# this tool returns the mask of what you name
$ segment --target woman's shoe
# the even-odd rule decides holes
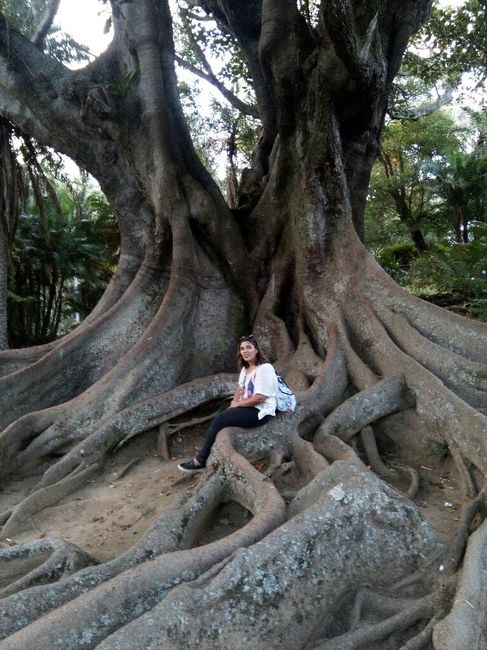
[[[178,469],[184,472],[195,472],[203,470],[205,466],[199,464],[195,459],[189,461],[182,463],[178,465]]]

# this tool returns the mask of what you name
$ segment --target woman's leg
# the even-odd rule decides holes
[[[196,459],[201,466],[205,466],[208,457],[217,435],[220,430],[226,427],[233,426],[245,428],[253,428],[261,425],[268,421],[272,416],[268,415],[260,420],[258,418],[259,410],[254,407],[238,407],[227,409],[215,417],[207,431],[205,441]]]

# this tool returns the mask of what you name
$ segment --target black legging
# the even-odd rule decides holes
[[[204,467],[212,447],[218,433],[222,428],[233,426],[245,428],[253,428],[264,424],[274,416],[266,414],[262,419],[258,419],[259,409],[252,407],[242,407],[228,408],[214,418],[206,434],[205,442],[196,459]]]

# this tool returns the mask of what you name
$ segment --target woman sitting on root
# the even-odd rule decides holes
[[[184,472],[193,472],[202,470],[206,466],[206,462],[218,432],[223,428],[231,426],[246,428],[252,428],[263,425],[276,414],[278,382],[276,374],[272,365],[266,362],[261,352],[257,341],[253,335],[241,337],[239,345],[237,360],[238,364],[241,369],[237,386],[230,407],[214,418],[207,432],[204,444],[198,455],[192,460],[179,464],[178,468]]]

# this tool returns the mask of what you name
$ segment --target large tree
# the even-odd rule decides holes
[[[191,0],[192,10],[212,17],[242,48],[253,80],[262,129],[237,209],[231,210],[195,152],[179,101],[170,9],[167,0],[112,1],[114,40],[107,51],[82,70],[69,71],[0,18],[0,113],[38,141],[70,156],[98,180],[118,220],[122,245],[118,269],[96,309],[73,333],[47,346],[2,353],[0,458],[3,477],[43,472],[27,498],[3,514],[3,536],[9,535],[39,508],[54,503],[100,469],[109,452],[133,435],[228,394],[236,376],[220,373],[233,367],[233,342],[251,328],[300,394],[295,415],[281,416],[255,434],[228,430],[219,435],[208,469],[180,507],[168,512],[134,547],[113,561],[98,565],[83,552],[55,539],[7,548],[2,557],[17,579],[2,590],[0,648],[38,648],[303,647],[421,647],[432,637],[437,650],[485,647],[485,523],[469,540],[461,574],[456,573],[472,516],[485,511],[486,437],[486,327],[424,303],[399,288],[374,261],[360,240],[370,172],[377,153],[389,91],[410,37],[427,18],[430,0],[324,0],[299,8],[294,0]],[[358,433],[371,467],[390,476],[377,454],[375,434],[388,435],[401,449],[417,449],[431,440],[449,447],[471,502],[462,517],[455,545],[444,550],[412,501],[378,478],[347,443]],[[235,500],[253,514],[249,522],[230,536],[198,546],[199,534],[220,503]],[[287,504],[276,487],[285,462],[295,463],[296,493]],[[268,481],[248,461],[268,457]],[[19,578],[21,559],[32,569]]]

